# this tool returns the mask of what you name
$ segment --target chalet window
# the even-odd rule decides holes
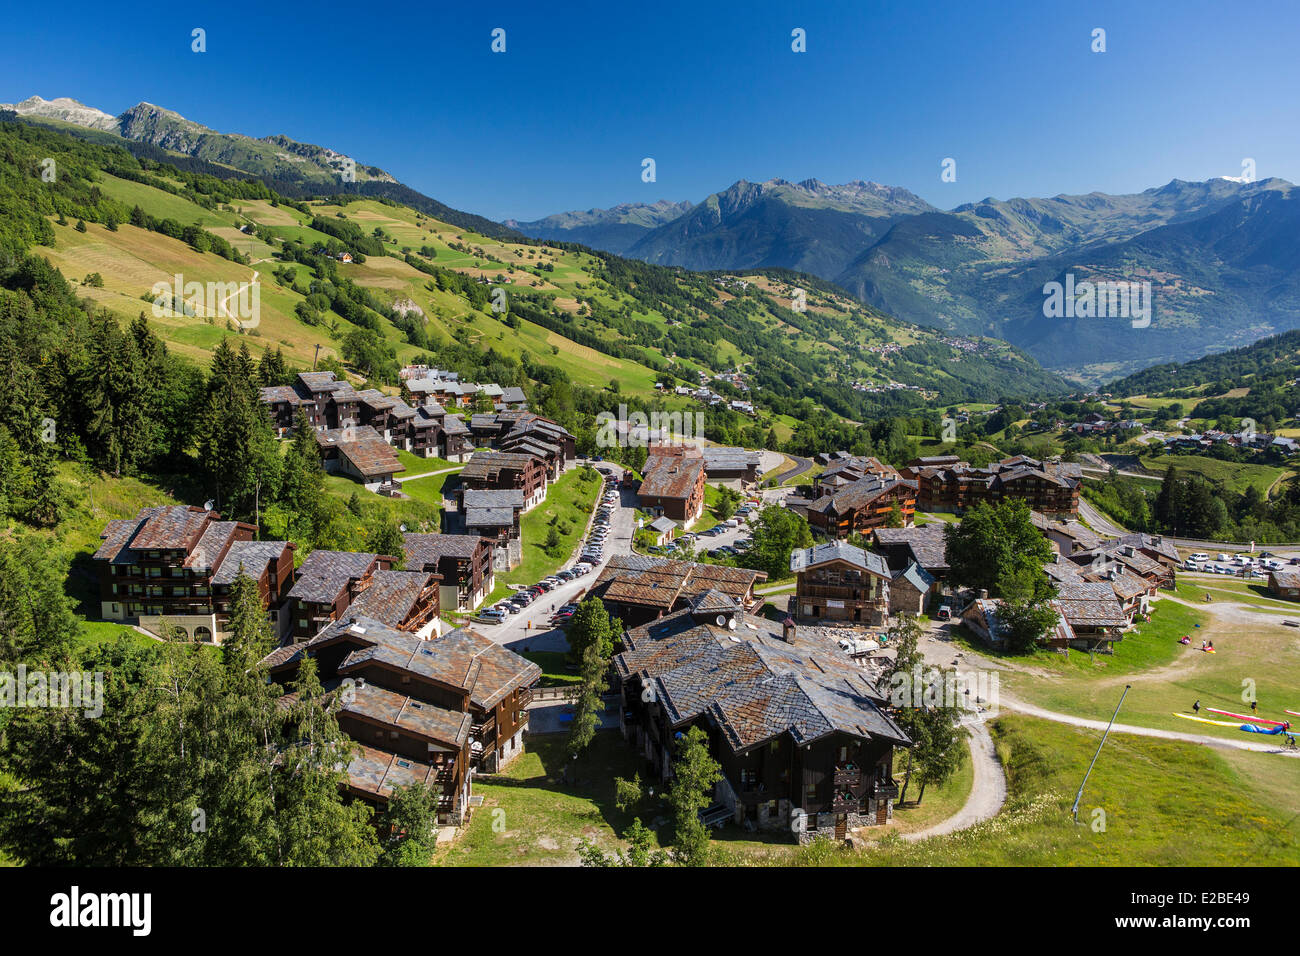
[[[808,804],[816,803],[818,798],[818,785],[815,783],[806,783],[804,790],[805,803]]]

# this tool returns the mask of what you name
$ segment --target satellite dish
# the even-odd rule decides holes
[[[399,530],[404,533],[408,530],[407,529],[404,523],[399,525]]]
[[[737,626],[737,621],[733,618],[727,621],[727,625],[729,629],[734,631]]]
[[[207,511],[211,511],[213,508],[215,503],[213,499],[208,499],[210,500],[205,501],[204,508]]]
[[[718,615],[715,620],[717,625],[721,627],[727,624],[726,618],[722,615]]]

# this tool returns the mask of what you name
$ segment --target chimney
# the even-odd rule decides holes
[[[797,630],[795,622],[791,616],[787,616],[783,623],[782,639],[787,643],[793,643]]]
[[[988,589],[979,589],[978,594],[979,599],[983,600],[988,598]]]

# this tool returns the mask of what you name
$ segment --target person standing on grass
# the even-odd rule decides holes
[[[1199,714],[1200,704],[1199,698],[1193,703],[1193,708],[1194,714]]]

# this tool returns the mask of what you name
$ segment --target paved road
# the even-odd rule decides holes
[[[1083,498],[1079,499],[1079,516],[1095,531],[1103,536],[1118,537],[1128,532],[1115,524]]]
[[[795,478],[812,468],[813,460],[792,455],[788,455],[796,463],[794,467],[779,475],[774,478],[778,485]],[[766,474],[763,480],[767,480]]]
[[[566,651],[569,647],[563,629],[548,627],[553,608],[579,601],[598,576],[600,567],[589,574],[556,588],[520,613],[512,615],[503,624],[495,625],[471,621],[470,626],[496,642],[514,650],[527,649],[537,651]],[[601,568],[615,555],[633,554],[632,541],[635,524],[636,494],[628,490],[620,490],[620,499],[611,517],[610,531],[606,541]],[[733,543],[737,538],[752,536],[752,528],[743,522],[739,528],[727,529],[718,535],[697,538],[696,549],[702,551]],[[618,475],[623,470],[614,464],[603,462],[594,465],[605,473]],[[565,568],[577,561],[568,561]]]
[[[528,649],[538,651],[566,651],[569,645],[562,629],[548,627],[552,606],[557,608],[567,603],[576,603],[600,574],[598,569],[573,581],[563,584],[517,614],[511,615],[503,624],[495,625],[471,621],[470,626],[480,633],[513,650]],[[610,530],[605,546],[602,567],[614,554],[630,554],[635,518],[635,493],[621,489],[621,498],[611,517]],[[621,474],[621,467],[603,461],[594,466],[608,474]],[[564,567],[570,567],[576,560],[565,562]]]
[[[1151,481],[1163,482],[1164,478],[1164,474],[1150,474],[1124,470],[1119,470],[1115,473],[1120,476],[1129,477]],[[1109,475],[1110,471],[1110,467],[1097,467],[1085,465],[1080,465],[1081,471],[1103,477]]]
[[[1081,496],[1079,504],[1080,517],[1096,532],[1105,536],[1117,537],[1127,532],[1093,506]],[[1213,541],[1175,537],[1166,535],[1165,538],[1177,547],[1228,553],[1249,552],[1249,544]],[[1287,558],[1299,554],[1300,542],[1284,542],[1271,544],[1257,544],[1254,552],[1269,551]]]

